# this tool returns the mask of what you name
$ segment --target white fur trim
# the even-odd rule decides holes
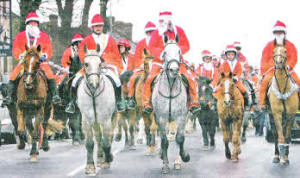
[[[89,27],[92,27],[98,25],[104,25],[104,22],[100,23],[94,23],[89,25]]]
[[[237,53],[237,50],[234,48],[227,48],[225,51],[225,53],[231,51],[233,51]]]
[[[76,39],[72,39],[72,43],[79,41],[82,41],[84,39],[82,38],[74,38]]]
[[[149,28],[145,28],[145,32],[156,30],[156,28],[155,27],[151,27]]]
[[[277,27],[273,27],[273,32],[276,31],[284,31],[286,34],[286,28],[282,26],[275,26]]]
[[[38,21],[36,22],[40,23],[40,19],[37,17],[32,17],[27,19],[26,18],[25,24],[27,24],[27,22],[32,21]]]

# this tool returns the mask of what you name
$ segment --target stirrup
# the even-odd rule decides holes
[[[52,98],[53,105],[54,104],[58,104],[62,102],[60,97],[58,95],[54,95]]]
[[[200,107],[194,106],[192,107],[191,107],[190,111],[193,115],[197,114],[200,110]]]
[[[150,115],[152,113],[153,109],[151,107],[147,107],[143,109],[143,112],[148,115]]]
[[[73,103],[71,101],[66,107],[65,112],[73,114],[75,111],[75,107]]]
[[[116,105],[117,107],[117,112],[121,112],[125,111],[125,107],[123,102],[121,101],[117,101]]]
[[[128,102],[128,109],[135,109],[136,108],[136,104],[134,100],[135,99],[130,99]]]

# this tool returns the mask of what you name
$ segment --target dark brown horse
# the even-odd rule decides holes
[[[37,161],[38,149],[37,145],[39,133],[39,127],[42,123],[44,130],[46,130],[48,118],[45,114],[45,107],[51,105],[48,99],[47,88],[47,82],[45,76],[40,69],[40,64],[41,46],[39,45],[36,47],[31,47],[29,48],[26,44],[26,53],[24,59],[20,61],[23,67],[23,75],[21,76],[16,95],[17,95],[16,108],[17,106],[17,112],[18,132],[21,138],[25,136],[25,125],[29,133],[32,138],[32,146],[30,154],[30,161]],[[42,146],[43,150],[46,151],[49,149],[46,132],[43,133],[44,140]],[[35,118],[34,124],[32,124],[32,119]]]

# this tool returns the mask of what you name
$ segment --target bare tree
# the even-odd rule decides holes
[[[20,17],[21,17],[20,21],[20,25],[19,30],[21,31],[25,30],[25,19],[27,14],[32,11],[35,11],[40,8],[39,7],[41,3],[42,0],[19,0],[18,3],[19,1],[20,9]]]

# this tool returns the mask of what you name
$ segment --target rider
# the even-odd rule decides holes
[[[212,60],[212,55],[210,51],[208,50],[203,50],[201,54],[202,56],[203,63],[202,64],[198,66],[197,71],[198,76],[206,77],[212,80],[215,78],[218,73],[218,72],[215,66],[213,65]]]
[[[226,49],[225,50],[226,60],[221,64],[220,69],[220,73],[225,72],[232,72],[234,79],[235,84],[238,88],[243,96],[244,100],[244,106],[247,106],[248,104],[248,94],[246,88],[245,88],[240,80],[242,73],[242,66],[240,62],[236,59],[237,52],[236,48],[232,45],[227,45]],[[213,88],[217,88],[216,87],[218,83],[219,79],[219,74],[218,77],[216,77],[214,78],[212,83],[211,84]],[[215,95],[217,99],[219,94],[218,89],[215,89],[216,94]]]
[[[52,56],[52,44],[48,34],[40,30],[39,27],[40,19],[36,12],[29,12],[26,17],[25,21],[26,25],[26,30],[18,33],[14,40],[13,45],[13,50],[12,48],[14,58],[19,61],[19,62],[10,75],[8,86],[9,88],[7,97],[4,99],[3,104],[8,105],[13,102],[12,97],[13,92],[15,89],[16,84],[16,80],[22,70],[22,62],[26,54],[25,45],[29,46],[36,46],[40,45],[42,54],[40,57],[40,67],[44,72],[46,76],[49,87],[50,92],[52,96],[52,101],[54,104],[62,102],[58,94],[56,87],[56,82],[54,74],[47,62]]]
[[[128,103],[128,107],[132,109],[135,108],[136,105],[134,97],[135,88],[134,87],[137,76],[138,76],[143,73],[143,60],[144,49],[148,50],[149,52],[149,42],[153,31],[156,30],[156,25],[150,21],[145,25],[144,31],[145,33],[145,38],[144,38],[140,41],[137,44],[134,56],[135,64],[136,64],[135,67],[134,73],[131,77],[129,83],[129,91],[128,96],[130,99]]]
[[[84,63],[85,56],[84,47],[85,45],[88,50],[96,50],[97,43],[100,47],[100,51],[99,55],[104,61],[108,69],[106,75],[111,81],[114,87],[116,100],[117,111],[124,111],[125,107],[122,101],[121,94],[121,83],[119,79],[119,74],[123,71],[123,67],[121,58],[118,49],[117,45],[113,37],[108,34],[103,33],[104,24],[104,20],[100,14],[95,14],[92,19],[90,26],[92,30],[92,34],[85,37],[81,43],[79,49],[79,56],[82,63]],[[75,113],[75,108],[74,104],[75,100],[76,92],[79,82],[85,74],[84,68],[82,68],[76,75],[72,83],[71,101],[66,108],[66,112],[71,113]]]
[[[275,25],[273,27],[273,34],[275,39],[269,42],[264,49],[262,54],[261,65],[261,75],[263,76],[259,91],[259,107],[262,109],[266,109],[265,103],[264,103],[266,95],[266,92],[270,81],[274,75],[274,69],[275,71],[274,65],[273,54],[273,50],[276,46],[281,45],[282,45],[286,48],[287,52],[287,57],[286,62],[288,66],[288,72],[295,82],[300,86],[300,80],[297,75],[295,71],[293,69],[295,66],[297,62],[297,51],[293,43],[292,43],[286,39],[286,31],[287,33],[286,27],[284,23],[280,21],[277,21]]]
[[[76,56],[78,56],[78,52],[80,44],[83,39],[82,35],[78,33],[77,33],[72,37],[72,41],[70,46],[66,48],[62,56],[61,60],[61,64],[63,68],[67,71],[69,71],[70,66],[71,62],[71,59],[75,57]]]
[[[160,12],[159,19],[159,25],[158,29],[154,31],[151,37],[149,44],[150,53],[154,56],[154,58],[149,76],[145,82],[145,86],[144,90],[143,99],[144,112],[149,114],[153,111],[152,106],[150,102],[151,94],[151,84],[153,80],[160,72],[162,68],[164,62],[162,58],[163,51],[165,46],[163,39],[163,35],[167,35],[168,39],[175,40],[176,37],[178,37],[178,46],[180,47],[182,55],[187,53],[190,48],[189,42],[186,36],[184,31],[181,27],[175,26],[172,20],[172,13],[169,11]],[[188,73],[185,65],[183,61],[181,61],[180,68],[180,73],[183,74],[183,77],[187,78],[189,84],[190,102],[191,100],[190,109],[191,113],[196,113],[199,109],[199,104],[197,94],[196,86],[192,78]]]
[[[123,72],[122,70],[121,74],[125,72],[126,71],[130,71],[134,70],[135,66],[135,62],[133,58],[133,56],[130,52],[131,47],[130,43],[127,39],[123,38],[124,39],[120,39],[117,44],[118,45],[118,49],[122,59],[123,68]]]
[[[220,61],[216,55],[213,55],[212,58],[212,62],[215,68],[216,67],[218,70],[220,66]]]
[[[248,61],[244,55],[242,54],[241,50],[242,48],[240,42],[236,42],[238,41],[234,42],[233,44],[235,47],[237,51],[237,57],[236,57],[238,61],[242,64],[243,70],[244,76],[246,80],[248,76],[249,66]]]

